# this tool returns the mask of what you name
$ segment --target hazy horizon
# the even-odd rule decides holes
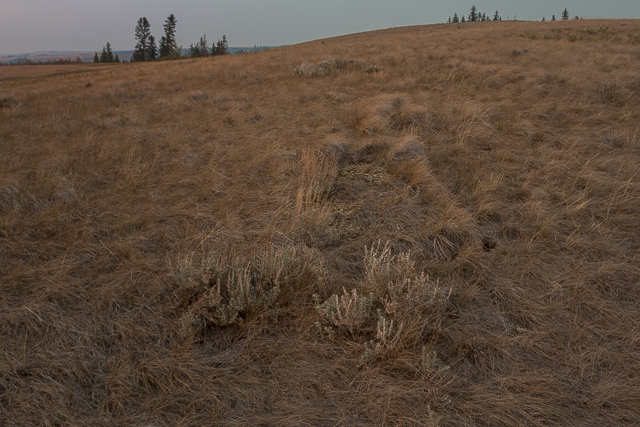
[[[131,50],[135,47],[134,28],[139,17],[146,16],[150,21],[153,34],[158,42],[163,33],[162,25],[167,16],[172,13],[177,17],[177,42],[184,47],[197,42],[205,33],[210,43],[226,35],[231,46],[275,46],[300,43],[311,40],[385,28],[445,22],[455,12],[466,17],[472,4],[480,11],[492,15],[497,9],[504,19],[540,20],[544,17],[549,21],[554,14],[558,19],[566,7],[572,18],[576,15],[586,18],[640,18],[640,3],[635,0],[614,0],[605,4],[594,0],[571,0],[561,3],[549,0],[533,3],[522,1],[469,2],[457,0],[450,2],[427,2],[415,0],[388,1],[342,0],[328,0],[323,3],[301,4],[293,0],[276,0],[269,2],[253,0],[222,0],[214,4],[200,0],[178,4],[165,0],[153,2],[140,0],[129,1],[117,0],[108,3],[92,1],[64,0],[53,3],[40,0],[0,0],[0,55],[55,51],[98,51],[109,41],[114,50]]]

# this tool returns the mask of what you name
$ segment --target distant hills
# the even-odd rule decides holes
[[[94,57],[95,51],[39,51],[41,52],[22,53],[14,54],[0,55],[0,63],[7,63],[12,64],[28,62],[42,62],[62,60],[67,60],[83,62],[92,62]],[[244,53],[271,49],[276,46],[259,46],[255,45],[252,47],[230,47],[231,54]],[[134,50],[122,50],[113,52],[123,61],[130,61]],[[182,54],[185,55],[188,49],[182,49]]]

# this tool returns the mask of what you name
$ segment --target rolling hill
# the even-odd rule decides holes
[[[487,22],[398,28],[321,40],[247,55],[141,64],[87,65],[62,75],[54,66],[0,68],[0,424],[68,426],[338,426],[619,426],[640,424],[640,20],[581,20],[549,22]]]

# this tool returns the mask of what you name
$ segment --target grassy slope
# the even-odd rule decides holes
[[[506,22],[403,28],[318,41],[260,53],[214,59],[117,66],[81,74],[0,81],[0,425],[509,425],[599,426],[640,424],[640,233],[640,139],[640,21],[622,21]],[[229,282],[249,273],[252,286],[269,288],[280,279],[283,292],[267,307],[241,310],[237,323],[223,327],[209,291],[213,275]],[[372,293],[373,308],[332,323],[315,306],[345,292]],[[375,308],[395,324],[391,335],[379,335]],[[379,343],[380,351],[363,364],[367,342]],[[377,250],[364,250],[387,240],[394,261]],[[276,271],[289,258],[283,277]]]

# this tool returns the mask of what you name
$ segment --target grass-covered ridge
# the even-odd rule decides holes
[[[119,426],[285,425],[574,426],[640,424],[640,80],[640,21],[632,20],[533,22],[494,22],[403,28],[334,38],[252,54],[216,58],[83,69],[69,75],[15,75],[16,67],[0,67],[0,425]]]

